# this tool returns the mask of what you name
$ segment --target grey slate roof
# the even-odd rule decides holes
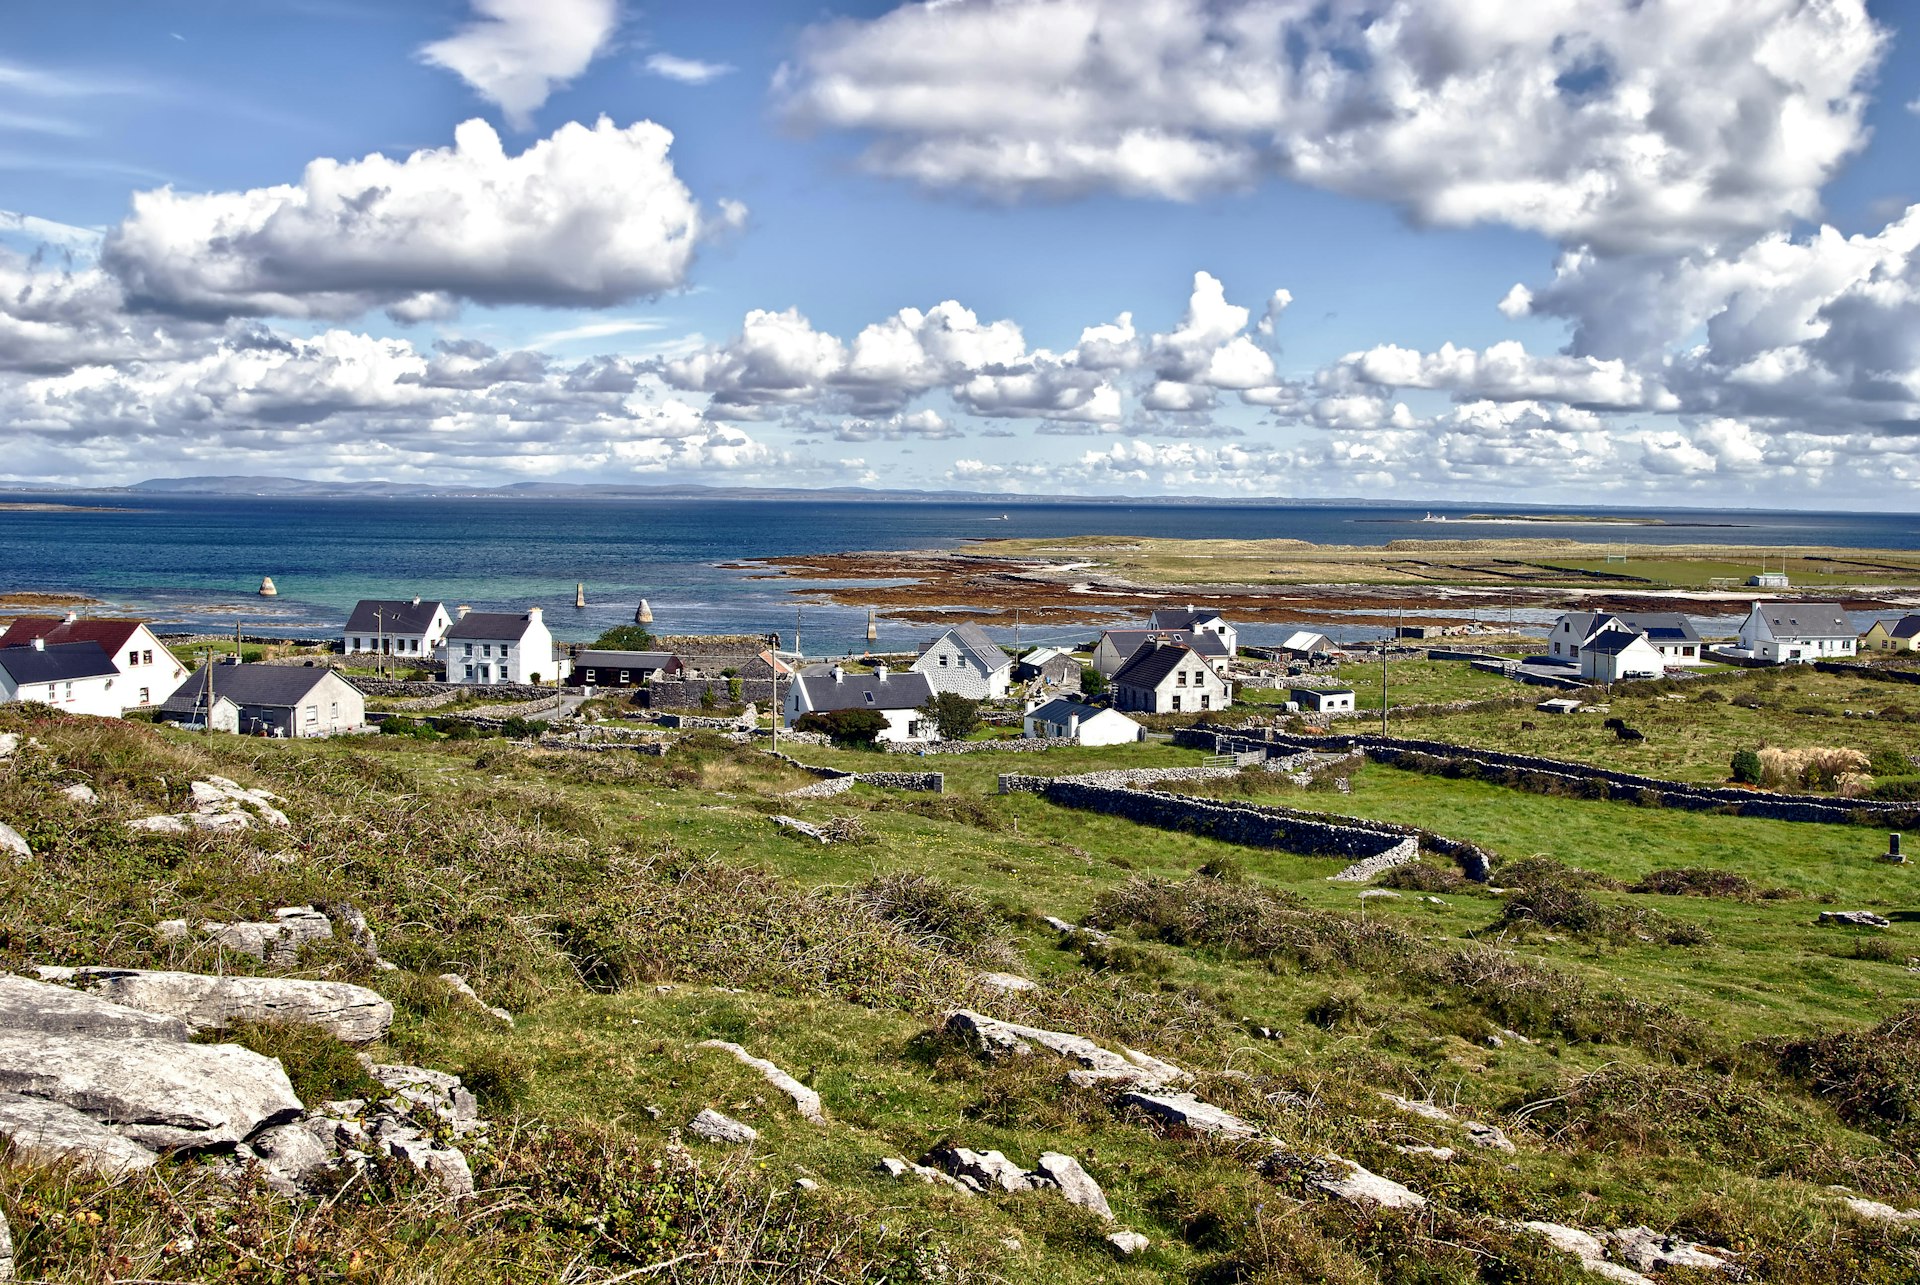
[[[891,671],[884,676],[873,673],[844,672],[837,682],[832,675],[831,667],[816,666],[802,672],[795,681],[803,691],[806,705],[817,712],[850,709],[891,710],[916,709],[933,698],[934,691],[926,674],[911,671]]]
[[[1638,613],[1612,613],[1572,612],[1565,615],[1574,638],[1583,642],[1612,621],[1617,621],[1630,630],[1648,635],[1654,642],[1675,643],[1699,643],[1701,639],[1690,618],[1680,613],[1662,612]]]
[[[226,698],[241,706],[288,708],[298,705],[333,671],[320,667],[255,664],[215,664],[211,666],[213,695]],[[203,666],[185,681],[160,707],[165,712],[190,713],[201,707],[207,683],[207,667]]]
[[[454,621],[447,635],[448,639],[516,640],[522,637],[531,618],[529,613],[469,612],[466,616]]]
[[[77,642],[62,644],[51,644],[39,649],[29,646],[16,646],[0,649],[0,668],[4,668],[16,685],[33,684],[117,675],[118,671],[112,659],[97,642]]]
[[[1588,652],[1606,655],[1618,655],[1624,652],[1634,643],[1642,639],[1645,635],[1624,630],[1613,629],[1604,631],[1588,640],[1585,645]]]
[[[1889,626],[1889,632],[1892,637],[1899,638],[1910,638],[1920,634],[1920,614],[1908,614]]]
[[[1074,719],[1085,721],[1100,713],[1100,709],[1066,697],[1058,697],[1029,712],[1026,717],[1058,725],[1067,725]]]
[[[1181,665],[1199,654],[1193,649],[1180,643],[1140,649],[1111,679],[1112,685],[1148,688],[1155,688]]]
[[[1854,631],[1841,605],[1831,602],[1800,602],[1790,603],[1759,604],[1758,610],[1774,637],[1854,637]]]
[[[604,668],[638,670],[658,670],[670,668],[678,664],[678,657],[672,652],[648,651],[644,652],[588,649],[578,652],[574,658],[576,668]]]
[[[1227,650],[1223,639],[1217,634],[1206,632],[1196,633],[1186,629],[1124,629],[1104,631],[1103,639],[1112,641],[1117,650],[1128,656],[1136,655],[1140,648],[1162,639],[1189,647],[1202,655],[1218,659],[1227,657]]]
[[[986,673],[990,674],[1012,664],[1012,658],[988,636],[982,627],[972,622],[967,622],[948,630],[941,638],[951,637],[959,648]],[[942,639],[937,638],[928,647],[928,651]]]
[[[348,633],[422,635],[428,632],[437,611],[444,605],[438,601],[386,600],[359,600],[343,629]]]
[[[1148,623],[1150,628],[1161,630],[1187,630],[1202,622],[1221,618],[1221,613],[1212,609],[1187,607],[1183,608],[1158,608],[1150,613]]]

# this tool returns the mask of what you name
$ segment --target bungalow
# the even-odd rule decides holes
[[[49,645],[94,642],[112,658],[120,679],[113,687],[119,711],[153,705],[172,691],[185,676],[185,668],[143,622],[123,620],[83,620],[70,613],[63,620],[49,617],[19,617],[0,637],[0,649],[25,645],[38,638]]]
[[[371,653],[398,656],[425,662],[431,660],[447,635],[453,619],[441,601],[425,601],[417,596],[409,600],[360,600],[351,613],[342,633],[342,651],[349,655]]]
[[[912,671],[897,673],[880,666],[871,673],[854,673],[835,665],[811,667],[798,675],[787,689],[783,709],[788,726],[810,713],[826,713],[843,710],[866,710],[882,714],[887,722],[876,738],[882,741],[926,741],[938,738],[937,727],[919,712],[936,694],[926,674]]]
[[[1833,602],[1780,602],[1754,604],[1739,633],[1738,651],[1772,663],[1802,663],[1825,658],[1856,655],[1858,638],[1841,605]]]
[[[912,671],[926,676],[936,692],[953,692],[972,699],[991,699],[1006,696],[1012,679],[1013,659],[991,639],[979,625],[969,622],[949,630],[930,642],[911,666]]]
[[[1340,649],[1326,635],[1318,632],[1300,630],[1292,632],[1278,644],[1276,650],[1286,652],[1295,657],[1308,658],[1329,656]]]
[[[1579,659],[1581,676],[1602,683],[1660,677],[1665,667],[1665,660],[1646,634],[1621,626],[1601,630],[1585,642]]]
[[[1920,614],[1910,614],[1893,621],[1876,620],[1860,639],[1860,651],[1920,651]]]
[[[1219,613],[1210,609],[1198,609],[1189,605],[1181,609],[1161,608],[1151,612],[1148,621],[1148,628],[1158,630],[1182,630],[1198,635],[1210,635],[1218,640],[1222,654],[1230,658],[1237,653],[1238,642],[1237,629],[1226,622]]]
[[[1579,661],[1583,649],[1591,639],[1610,629],[1622,628],[1645,636],[1662,661],[1662,665],[1700,665],[1707,659],[1702,641],[1690,618],[1678,613],[1624,613],[1568,612],[1559,617],[1549,635],[1549,656],[1569,662]]]
[[[1111,679],[1140,651],[1164,643],[1174,643],[1188,647],[1206,658],[1224,673],[1234,654],[1219,634],[1211,632],[1199,633],[1187,630],[1121,629],[1104,631],[1092,652],[1092,667],[1104,677]]]
[[[648,685],[656,678],[678,677],[682,671],[681,658],[671,653],[648,651],[627,651],[584,649],[574,654],[568,682],[572,686],[633,687]]]
[[[1141,649],[1111,680],[1112,702],[1115,709],[1151,713],[1178,713],[1226,709],[1232,702],[1232,689],[1207,660],[1193,648],[1177,642],[1162,642],[1153,647]]]
[[[0,649],[0,702],[31,701],[47,704],[63,712],[117,718],[123,713],[119,688],[125,686],[114,660],[97,642],[48,643],[37,636],[27,644]]]
[[[529,608],[525,613],[475,612],[463,606],[446,635],[446,676],[448,682],[464,684],[537,684],[546,679],[557,682],[566,676],[567,658],[557,650],[540,607]]]
[[[1350,713],[1356,711],[1356,699],[1354,691],[1349,688],[1317,688],[1295,687],[1290,690],[1290,697],[1303,712],[1320,713]]]
[[[1024,716],[1024,736],[1033,739],[1070,739],[1084,746],[1107,746],[1145,741],[1147,733],[1144,727],[1116,710],[1096,708],[1066,697],[1059,697],[1029,709]]]
[[[363,694],[331,668],[233,663],[229,661],[203,667],[187,679],[157,710],[162,720],[220,731],[285,738],[321,737],[362,730],[366,725]]]
[[[1013,673],[1014,680],[1028,682],[1040,687],[1079,691],[1083,669],[1077,658],[1069,652],[1058,648],[1042,647],[1028,652],[1016,663]]]

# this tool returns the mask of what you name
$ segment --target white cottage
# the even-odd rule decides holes
[[[1107,746],[1145,741],[1147,735],[1145,727],[1115,710],[1092,707],[1066,697],[1061,697],[1030,708],[1023,718],[1024,737],[1034,739],[1070,739],[1084,746]]]
[[[1167,630],[1130,628],[1104,631],[1091,653],[1091,666],[1109,680],[1140,652],[1164,643],[1179,644],[1190,648],[1205,658],[1221,672],[1227,672],[1233,652],[1219,634],[1210,632],[1200,633],[1182,629]]]
[[[95,642],[48,643],[37,637],[25,645],[0,648],[0,702],[29,701],[50,705],[61,712],[106,717],[119,717],[123,711],[117,686],[123,683],[113,659]]]
[[[1226,709],[1232,702],[1232,689],[1207,660],[1191,647],[1176,643],[1163,643],[1140,651],[1113,676],[1111,687],[1114,709],[1150,713],[1185,713]]]
[[[409,600],[362,600],[356,605],[343,630],[342,651],[349,655],[372,653],[390,655],[426,662],[431,659],[446,637],[453,620],[442,601],[424,601],[417,596]]]
[[[1580,671],[1583,677],[1602,683],[1661,677],[1666,660],[1645,634],[1622,626],[1603,630],[1586,641],[1579,656]]]
[[[37,639],[49,646],[77,643],[96,643],[111,659],[120,676],[111,689],[118,707],[114,712],[151,706],[165,699],[185,677],[186,669],[143,621],[82,619],[70,612],[63,620],[50,617],[19,617],[0,636],[0,649],[28,645]]]
[[[1754,604],[1739,633],[1739,650],[1771,663],[1801,663],[1856,655],[1858,639],[1842,605],[1832,602],[1778,602]]]
[[[446,674],[448,682],[466,684],[531,684],[556,682],[566,677],[567,661],[558,653],[540,607],[529,608],[525,613],[474,612],[462,606],[446,638]]]
[[[929,643],[912,665],[912,671],[926,676],[936,692],[952,692],[974,700],[994,699],[1005,696],[1012,680],[1013,659],[989,637],[981,627],[970,622],[947,631]]]
[[[1690,618],[1679,613],[1638,613],[1570,612],[1560,615],[1549,635],[1548,653],[1553,658],[1571,663],[1579,662],[1589,641],[1608,631],[1622,629],[1645,636],[1649,644],[1660,657],[1662,665],[1695,666],[1707,661],[1702,640]]]
[[[843,710],[864,710],[881,714],[887,723],[875,739],[882,741],[928,741],[938,738],[937,726],[919,711],[934,698],[935,691],[927,675],[917,672],[893,672],[883,666],[870,673],[851,672],[838,665],[810,667],[794,678],[786,692],[783,710],[789,727],[808,713],[826,713]]]
[[[1189,605],[1183,608],[1163,608],[1154,610],[1149,616],[1148,628],[1159,630],[1182,630],[1197,634],[1209,635],[1218,640],[1224,655],[1230,658],[1237,654],[1238,640],[1237,629],[1226,622],[1218,612]],[[1203,649],[1203,654],[1211,654]]]

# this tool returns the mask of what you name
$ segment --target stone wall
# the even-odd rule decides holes
[[[1534,791],[1699,811],[1722,811],[1729,814],[1799,822],[1910,825],[1920,819],[1920,808],[1913,804],[1879,803],[1826,796],[1777,794],[1672,781],[1546,758],[1421,740],[1359,735],[1304,737],[1268,731],[1263,737],[1199,727],[1175,732],[1174,743],[1215,753],[1239,753],[1257,749],[1291,754],[1306,749],[1352,749],[1365,753],[1370,760],[1415,771],[1436,772],[1438,761],[1470,769],[1472,776],[1496,775],[1503,784]]]
[[[1233,769],[1167,769],[1101,773],[1052,778],[1008,774],[1000,776],[1000,793],[1035,793],[1058,805],[1120,817],[1143,825],[1195,834],[1243,846],[1283,850],[1304,855],[1336,857],[1363,864],[1364,873],[1341,872],[1346,878],[1365,878],[1416,859],[1421,845],[1458,861],[1469,878],[1485,881],[1491,864],[1487,854],[1472,845],[1391,823],[1334,820],[1323,814],[1275,806],[1225,802],[1129,786],[1127,782],[1148,779],[1198,779],[1193,774],[1225,775]]]
[[[804,797],[820,797],[843,791],[855,783],[895,790],[944,793],[944,774],[936,772],[912,772],[884,771],[856,773],[835,768],[804,763],[783,753],[769,751],[770,756],[821,779],[820,785],[837,788],[816,790],[812,786],[790,793]]]
[[[1920,669],[1902,669],[1827,661],[1815,661],[1812,666],[1817,671],[1852,678],[1891,683],[1920,684]]]
[[[700,709],[703,694],[711,692],[715,705],[728,706],[749,703],[771,707],[775,699],[775,683],[769,679],[739,679],[740,696],[736,698],[732,693],[731,680],[722,676],[709,679],[656,678],[648,685],[635,689],[636,698],[644,707],[652,709]]]
[[[497,701],[528,701],[545,699],[557,695],[553,686],[522,684],[454,684],[442,682],[387,679],[341,675],[364,695],[401,698],[415,698],[451,695]]]
[[[1032,752],[1077,746],[1078,742],[1070,738],[1023,738],[1016,738],[973,741],[881,742],[879,747],[883,752],[891,754],[962,754],[986,752]]]

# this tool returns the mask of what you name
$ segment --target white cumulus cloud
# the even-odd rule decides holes
[[[498,105],[514,128],[527,129],[533,112],[556,90],[580,75],[611,40],[620,19],[616,0],[470,0],[476,17],[453,35],[420,48],[420,58],[457,74],[484,98]]]

